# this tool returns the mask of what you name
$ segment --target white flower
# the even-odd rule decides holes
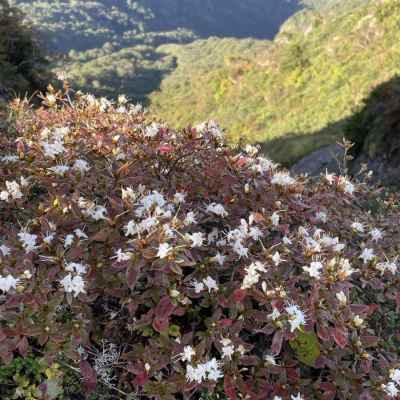
[[[346,305],[347,301],[347,298],[344,292],[343,291],[339,291],[341,292],[336,293],[336,297],[339,301],[341,305]]]
[[[260,272],[267,272],[265,268],[265,265],[258,261],[256,261],[245,268],[246,275],[245,276],[242,283],[241,288],[244,289],[248,289],[252,287],[253,285],[257,284],[260,278]]]
[[[1,191],[0,194],[0,200],[8,202],[10,197],[10,196],[9,192],[5,191]]]
[[[158,222],[157,218],[153,217],[148,217],[142,221],[141,222],[139,225],[139,231],[142,232],[147,231],[149,232],[151,228],[152,228],[158,224]]]
[[[158,256],[161,260],[162,259],[168,256],[168,254],[174,249],[167,243],[161,243],[159,246],[159,247],[157,254],[157,258]]]
[[[21,191],[20,185],[15,181],[11,181],[13,182],[6,181],[6,186],[7,190],[12,198],[16,200],[16,199],[20,199],[23,197],[23,193]]]
[[[97,205],[87,211],[89,216],[90,216],[95,220],[97,221],[102,219],[106,219],[107,217],[106,218],[107,211],[105,207]]]
[[[22,276],[26,279],[30,279],[32,278],[32,274],[29,270],[25,270],[22,275],[24,275]]]
[[[144,133],[145,137],[152,138],[154,138],[158,133],[161,127],[162,126],[154,122],[152,124],[147,127],[146,128]]]
[[[165,224],[163,227],[164,234],[165,234],[167,238],[171,238],[175,237],[175,233],[174,232],[170,226],[171,225]]]
[[[296,181],[294,178],[290,177],[290,175],[286,172],[282,172],[282,171],[274,174],[271,181],[272,184],[275,184],[283,187],[293,185]]]
[[[73,234],[70,234],[66,235],[66,236],[64,240],[64,248],[66,248],[70,247],[73,243],[74,239],[74,235]]]
[[[376,267],[376,269],[380,271],[382,275],[387,271],[389,271],[394,275],[397,271],[398,267],[396,263],[397,262],[385,261],[387,262],[382,262],[377,264]]]
[[[195,350],[190,346],[185,346],[183,350],[183,353],[180,354],[181,358],[182,361],[186,361],[190,363],[193,356],[197,355],[196,354]]]
[[[128,252],[123,252],[122,249],[118,249],[115,253],[115,256],[112,258],[116,258],[117,262],[123,262],[128,261],[131,259],[132,255],[132,253]]]
[[[277,251],[273,254],[272,259],[272,260],[277,267],[282,261],[284,261],[281,257],[279,252]]]
[[[0,251],[4,257],[8,256],[11,252],[11,249],[7,246],[3,244],[4,245],[0,245]]]
[[[290,245],[292,244],[292,240],[286,236],[284,236],[282,240],[285,245]]]
[[[288,321],[290,325],[290,329],[293,333],[295,330],[300,328],[301,326],[306,324],[305,316],[304,312],[300,309],[298,305],[294,304],[292,304],[285,307],[285,311],[289,314],[289,319]]]
[[[271,170],[275,169],[277,165],[275,164],[270,160],[264,157],[260,156],[255,160],[255,162],[251,167],[252,170],[262,174]]]
[[[54,139],[58,141],[62,141],[66,135],[68,135],[70,131],[70,128],[68,127],[58,127],[54,129],[53,135]]]
[[[204,284],[203,282],[193,281],[192,284],[194,288],[196,294],[197,294],[203,291],[204,289]]]
[[[75,170],[77,170],[82,174],[90,170],[90,166],[88,162],[82,159],[76,159],[74,163],[72,168]]]
[[[273,309],[272,313],[267,316],[272,319],[274,321],[278,319],[281,315],[280,311],[275,307],[273,307]]]
[[[258,147],[257,147],[253,145],[248,144],[245,146],[245,150],[249,155],[253,156],[257,155],[258,151],[259,151]]]
[[[352,223],[351,228],[360,233],[363,233],[364,231],[364,224],[363,224],[359,222],[356,221]]]
[[[123,187],[121,188],[122,194],[122,199],[124,200],[135,201],[137,197],[137,195],[133,189],[132,187],[123,188]]]
[[[390,382],[387,384],[382,384],[382,388],[385,393],[391,397],[395,398],[396,397],[397,397],[399,393],[399,389],[396,386],[394,382]]]
[[[215,203],[211,203],[211,204],[207,206],[206,211],[217,215],[223,217],[227,216],[228,214],[223,205]]]
[[[3,155],[5,156],[0,156],[0,161],[6,163],[10,163],[19,161],[19,157],[15,155]]]
[[[207,361],[206,368],[209,381],[210,380],[216,381],[224,376],[223,375],[223,374],[221,370],[220,371],[220,366],[216,359],[214,357],[213,359],[208,362]]]
[[[233,246],[233,250],[238,254],[240,258],[244,257],[248,257],[248,253],[249,249],[244,246],[243,245],[240,241],[241,240],[236,240]]]
[[[4,277],[0,275],[0,290],[4,291],[2,292],[8,292],[11,288],[16,289],[16,287],[20,280],[18,279],[16,279],[11,275],[10,274],[5,277]]]
[[[375,256],[374,251],[373,249],[369,248],[365,248],[359,257],[359,258],[363,260],[364,263],[368,263],[369,261],[373,260]]]
[[[400,368],[396,369],[391,369],[389,372],[390,379],[396,383],[396,384],[400,386]]]
[[[224,339],[220,341],[223,345],[222,350],[222,358],[227,358],[230,360],[231,360],[233,353],[234,355],[235,349],[230,339]]]
[[[21,242],[26,252],[28,253],[36,249],[37,247],[36,245],[37,235],[31,234],[25,231],[21,231],[18,235],[19,239]]]
[[[185,218],[184,223],[185,225],[196,224],[197,222],[196,218],[195,217],[195,212],[191,211],[189,212],[188,212]]]
[[[49,231],[43,239],[43,242],[49,245],[50,245],[53,240],[54,240],[55,234],[56,233],[50,232]]]
[[[279,225],[280,217],[278,213],[276,212],[274,212],[270,218],[271,218],[271,221],[274,226],[278,226]]]
[[[134,220],[130,220],[127,225],[124,226],[125,234],[125,236],[129,236],[136,235],[138,231],[138,227],[135,221]]]
[[[249,235],[252,239],[256,241],[260,239],[263,235],[262,231],[257,227],[251,227],[249,230]]]
[[[196,382],[200,385],[204,379],[205,381],[207,372],[206,365],[204,364],[200,364],[196,367],[194,367],[190,365],[187,365],[186,372],[186,379],[190,382]]]
[[[80,274],[85,274],[87,269],[87,266],[81,263],[69,262],[71,263],[67,263],[65,267],[65,270],[69,272],[73,272],[79,275]]]
[[[82,239],[88,239],[88,236],[80,229],[78,228],[74,230],[74,232],[77,238]]]
[[[351,195],[354,193],[355,189],[355,188],[354,184],[348,181],[344,184],[344,192]]]
[[[357,315],[353,318],[353,322],[356,327],[361,327],[363,324],[364,320],[358,315]]]
[[[291,400],[304,400],[304,399],[300,393],[299,393],[295,396],[296,395],[291,395]]]
[[[203,245],[204,239],[205,241],[204,234],[201,232],[195,232],[197,233],[190,234],[186,234],[187,239],[191,240],[192,242],[191,246],[192,248],[196,247],[200,247]]]
[[[321,270],[323,269],[323,265],[321,262],[317,261],[313,262],[312,261],[309,267],[305,266],[304,265],[303,270],[309,274],[311,278],[312,277],[318,279],[321,277]]]
[[[85,288],[84,290],[85,283],[82,277],[79,275],[73,277],[71,276],[73,275],[69,274],[63,278],[60,282],[61,284],[64,288],[65,292],[70,293],[74,293],[74,297],[76,297],[81,293],[85,293]]]
[[[278,365],[275,359],[275,356],[273,355],[268,354],[264,356],[264,360],[265,360],[267,364],[272,365]]]
[[[218,264],[222,266],[224,264],[226,257],[227,256],[220,254],[222,253],[217,252],[217,254],[210,260],[215,261],[218,263]]]
[[[43,148],[44,154],[46,157],[54,159],[56,156],[62,154],[65,150],[63,143],[60,141],[55,141],[54,143],[50,143],[42,141],[41,144]]]
[[[69,166],[65,165],[59,165],[52,167],[48,168],[49,171],[53,172],[58,175],[60,176],[64,176],[66,172],[68,172],[70,168]]]
[[[278,396],[274,396],[273,400],[282,400],[282,397]]]
[[[207,278],[203,279],[203,282],[204,284],[207,288],[210,293],[212,289],[213,290],[218,291],[218,286],[217,282],[212,278],[213,277],[207,276]]]
[[[316,219],[320,220],[321,222],[326,223],[327,221],[327,214],[324,212],[321,211],[316,214]]]
[[[369,233],[372,238],[372,240],[376,242],[383,238],[383,231],[377,228],[373,228]]]
[[[348,259],[341,259],[339,262],[339,269],[338,273],[342,280],[347,278],[355,272],[356,271],[352,268],[350,263]]]
[[[185,199],[187,194],[183,192],[176,192],[174,196],[174,202],[177,203],[184,203],[185,201]]]

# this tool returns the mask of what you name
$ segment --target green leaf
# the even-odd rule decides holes
[[[300,332],[294,340],[289,341],[290,347],[295,351],[297,359],[308,366],[315,367],[315,360],[319,357],[320,353],[320,347],[317,336],[314,332]]]

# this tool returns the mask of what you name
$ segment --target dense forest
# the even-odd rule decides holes
[[[46,67],[47,62],[39,45],[37,39],[32,33],[32,28],[23,23],[23,16],[17,8],[10,6],[7,0],[0,0],[0,96],[7,96],[12,93],[17,94],[31,93],[36,89],[44,89],[49,77]]]

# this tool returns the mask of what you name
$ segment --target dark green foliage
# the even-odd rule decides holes
[[[22,16],[19,10],[9,5],[7,0],[0,0],[0,90],[10,90],[19,94],[23,94],[39,89],[44,89],[47,77],[44,71],[44,59],[35,40],[29,27],[22,24]]]
[[[364,101],[362,106],[349,120],[346,126],[346,136],[354,143],[353,152],[354,157],[364,154],[369,158],[374,159],[378,157],[383,157],[388,161],[397,165],[400,153],[400,86],[399,77],[397,76],[392,79],[377,87]]]

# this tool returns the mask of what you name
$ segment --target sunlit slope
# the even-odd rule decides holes
[[[186,46],[163,46],[161,51],[176,56],[177,68],[162,81],[160,90],[151,96],[152,109],[158,116],[178,125],[183,125],[212,118],[217,120],[232,133],[231,140],[236,141],[240,138],[250,142],[268,142],[267,151],[278,161],[289,163],[321,145],[333,142],[342,135],[340,121],[352,114],[353,110],[373,87],[400,72],[400,1],[391,0],[381,3],[374,3],[356,8],[346,14],[310,14],[304,20],[304,30],[290,29],[290,22],[272,44],[268,43],[257,44],[257,51],[250,53],[225,51],[225,40],[212,39]],[[289,138],[284,143],[281,138]]]

